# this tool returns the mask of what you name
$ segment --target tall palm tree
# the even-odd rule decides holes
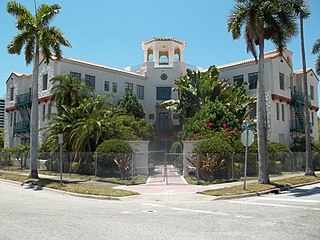
[[[315,43],[312,49],[312,54],[318,54],[316,62],[316,71],[319,76],[320,74],[320,39],[318,39]]]
[[[32,103],[30,125],[30,170],[29,177],[38,178],[37,163],[38,139],[38,79],[39,71],[38,69],[40,53],[44,59],[45,63],[49,63],[49,61],[52,57],[54,52],[57,59],[61,59],[62,56],[61,45],[71,47],[70,43],[64,37],[62,32],[57,28],[49,25],[60,11],[61,7],[57,4],[51,5],[44,4],[37,8],[36,7],[36,12],[34,17],[30,11],[20,4],[14,1],[9,1],[7,4],[7,12],[14,16],[17,22],[16,26],[19,32],[8,46],[8,52],[11,54],[20,54],[23,47],[24,47],[25,59],[27,64],[31,64],[33,60]]]
[[[310,10],[305,0],[292,0],[287,2],[292,5],[291,6],[294,13],[299,17],[300,31],[300,38],[301,50],[303,70],[303,77],[304,99],[304,104],[305,128],[306,160],[305,175],[311,175],[311,176],[315,175],[313,168],[312,159],[311,143],[310,126],[309,106],[308,101],[309,97],[308,96],[308,84],[307,80],[306,61],[305,53],[304,38],[304,19],[307,19],[310,15]]]
[[[228,31],[231,31],[233,39],[240,39],[243,28],[248,52],[251,52],[259,64],[257,90],[257,123],[258,145],[259,173],[258,183],[269,183],[268,165],[267,156],[267,126],[266,105],[264,81],[265,74],[264,67],[264,54],[265,40],[270,39],[274,44],[279,52],[282,53],[290,37],[296,34],[297,28],[293,14],[286,8],[284,0],[235,0],[236,3],[228,19]],[[259,47],[259,58],[257,57],[256,46],[257,44]]]
[[[58,112],[59,116],[63,111],[62,106],[64,105],[70,107],[77,107],[85,99],[90,97],[90,89],[86,86],[77,80],[77,79],[70,75],[66,75],[68,76],[57,76],[53,78],[50,80],[53,86],[51,90],[52,96],[52,102],[56,105]]]

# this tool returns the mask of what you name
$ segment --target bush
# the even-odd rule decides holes
[[[116,139],[112,139],[105,141],[97,147],[96,154],[98,165],[97,171],[97,175],[103,177],[116,177],[119,172],[122,179],[128,179],[131,168],[132,160],[132,156],[133,150],[131,146],[126,142],[122,140]]]
[[[274,142],[272,142],[268,144],[268,152],[269,172],[271,174],[278,174],[282,172],[283,171],[287,171],[291,169],[292,153],[290,149],[285,145],[280,143]]]
[[[199,165],[199,174],[201,179],[206,181],[210,181],[218,179],[228,178],[230,167],[230,157],[233,153],[233,149],[227,141],[219,137],[215,136],[211,138],[201,141],[194,150],[195,153],[197,153],[197,159],[193,158],[190,163],[195,167],[197,166],[197,160]]]

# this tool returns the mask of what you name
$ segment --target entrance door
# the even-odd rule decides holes
[[[160,112],[159,115],[159,130],[162,131],[168,131],[169,129],[169,113],[165,112]]]

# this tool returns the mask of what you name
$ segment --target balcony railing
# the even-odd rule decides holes
[[[31,94],[32,96],[31,92],[27,93],[26,93],[19,95],[16,96],[15,105],[18,106],[24,105],[26,104],[30,104],[31,102]]]
[[[15,133],[23,133],[30,132],[30,122],[28,121],[22,121],[14,123],[13,133],[14,132]]]
[[[295,91],[291,91],[292,101],[295,102],[299,103],[303,105],[304,105],[304,94],[303,92]],[[312,104],[311,103],[311,98],[312,97],[308,96],[308,105]]]

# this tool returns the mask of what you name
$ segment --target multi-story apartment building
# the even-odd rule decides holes
[[[3,128],[4,127],[5,111],[5,99],[0,99],[0,128]]]
[[[94,90],[95,94],[105,95],[112,94],[111,98],[116,104],[123,95],[126,89],[133,91],[141,102],[146,112],[146,120],[153,124],[157,132],[171,133],[175,126],[179,125],[178,120],[173,113],[160,103],[165,100],[178,98],[177,93],[172,91],[174,80],[184,75],[187,68],[201,71],[205,69],[189,65],[183,61],[183,56],[186,46],[185,42],[172,38],[153,38],[147,41],[142,42],[141,46],[144,53],[144,60],[142,64],[124,69],[118,69],[84,61],[65,57],[58,61],[53,59],[47,64],[42,61],[39,66],[39,127],[41,128],[47,124],[50,113],[56,110],[50,108],[52,86],[50,80],[55,76],[72,74],[75,78],[81,79]],[[268,109],[268,129],[270,141],[282,142],[290,146],[295,132],[303,132],[304,121],[300,111],[304,104],[300,101],[302,87],[301,72],[293,72],[292,61],[292,52],[286,50],[283,56],[274,51],[266,53],[265,80]],[[5,146],[9,147],[28,142],[30,129],[31,85],[32,75],[12,73],[7,80],[6,111]],[[251,59],[235,63],[219,66],[221,78],[239,82],[248,81],[248,93],[255,95],[258,67],[254,60]],[[312,137],[318,141],[316,112],[318,108],[318,79],[311,69],[308,72],[311,101],[310,109],[312,124]],[[41,142],[43,133],[39,132],[39,142]]]
[[[268,135],[268,140],[274,142],[279,142],[290,146],[296,136],[301,136],[304,132],[305,125],[304,116],[303,86],[302,71],[293,71],[292,58],[293,53],[285,48],[282,56],[276,51],[267,52],[265,55],[265,80],[264,85],[266,90],[266,94]],[[256,93],[258,74],[258,65],[253,58],[242,61],[228,64],[218,67],[220,70],[220,78],[227,79],[231,82],[240,84],[244,82],[248,82],[247,89],[247,93],[256,97]],[[307,80],[308,78],[308,89],[310,97],[309,108],[311,123],[311,137],[318,142],[318,126],[317,122],[318,100],[318,78],[312,69],[308,69]],[[251,117],[254,117],[256,113],[256,105],[254,105]]]

